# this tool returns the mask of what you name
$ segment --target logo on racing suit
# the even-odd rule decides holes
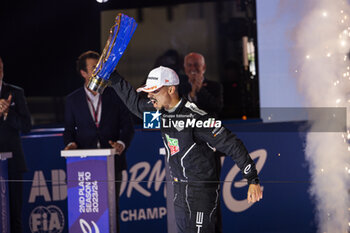
[[[251,164],[249,164],[245,167],[244,172],[244,174],[248,174],[249,173],[251,168]]]
[[[167,144],[170,150],[170,154],[173,155],[179,152],[179,148],[178,139],[174,138],[170,138],[167,134],[165,134],[167,142]]]

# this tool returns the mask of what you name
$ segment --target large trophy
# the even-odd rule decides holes
[[[115,23],[110,30],[110,34],[102,54],[95,69],[94,70],[92,76],[89,81],[88,86],[89,90],[97,92],[102,93],[106,87],[109,83],[109,79],[110,75],[113,71],[124,52],[137,26],[137,24],[134,19],[123,14],[119,13],[115,19]]]

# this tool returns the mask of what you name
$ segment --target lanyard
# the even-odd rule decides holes
[[[99,127],[98,116],[99,111],[101,103],[101,96],[99,96],[98,104],[97,105],[96,109],[95,109],[93,104],[90,98],[86,95],[87,99],[91,106],[93,114],[93,118],[95,119],[93,119],[97,128]]]

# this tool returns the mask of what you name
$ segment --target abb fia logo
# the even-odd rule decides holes
[[[66,174],[64,170],[60,169],[52,169],[51,172],[51,179],[46,177],[45,176],[43,171],[41,170],[34,171],[32,183],[28,200],[28,203],[35,203],[39,200],[44,200],[44,202],[49,203],[55,201],[61,201],[67,199],[67,193]],[[58,206],[54,205],[45,206],[39,205],[34,208],[31,212],[29,219],[29,226],[32,233],[61,233],[65,226],[65,217],[63,212]],[[47,180],[50,180],[51,185],[48,185]]]
[[[30,230],[35,233],[37,232],[44,233],[62,233],[65,222],[64,217],[64,215],[60,208],[54,205],[51,205],[46,207],[44,206],[37,206],[31,213],[29,222]]]

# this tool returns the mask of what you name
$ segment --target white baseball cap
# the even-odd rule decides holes
[[[142,91],[147,92],[152,92],[162,87],[162,86],[166,86],[179,85],[179,80],[178,76],[175,71],[171,69],[166,67],[161,66],[152,70],[151,70],[146,81],[146,84],[137,89],[137,93]]]

